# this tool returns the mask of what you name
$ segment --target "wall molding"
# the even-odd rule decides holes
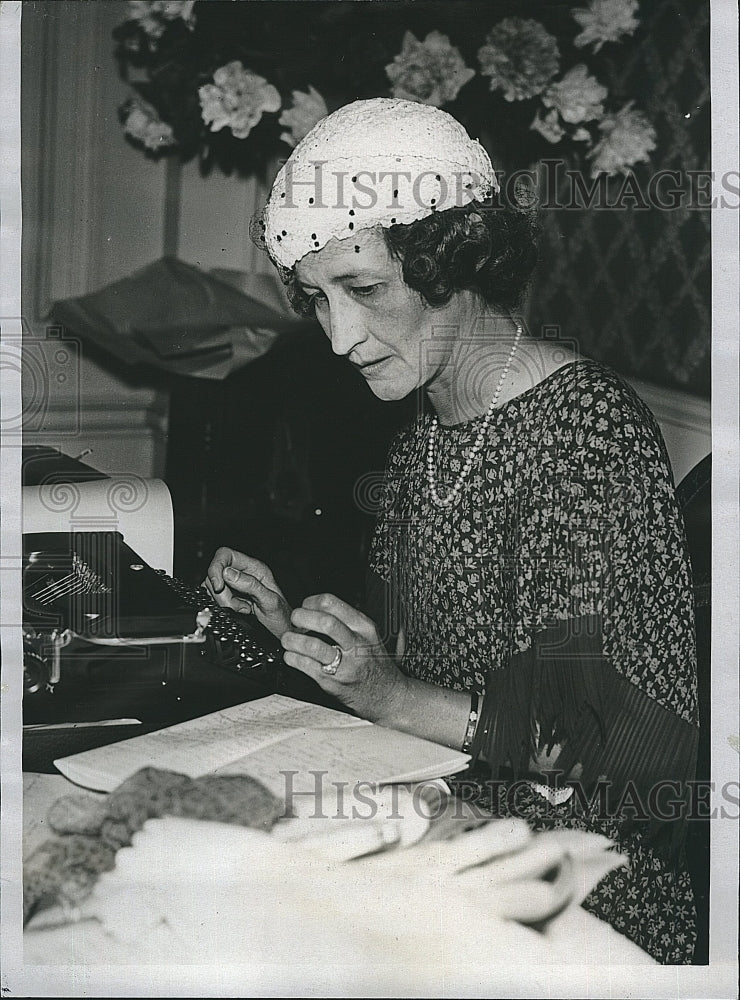
[[[149,479],[153,471],[161,475],[165,469],[168,434],[167,405],[156,398],[148,403],[138,399],[133,409],[120,402],[104,400],[85,406],[84,421],[78,425],[70,421],[70,409],[63,404],[50,403],[46,408],[43,425],[26,438],[28,443],[55,447],[74,458],[86,451],[89,455],[85,460],[96,469],[111,474],[132,473]]]
[[[104,471],[131,471],[146,477],[161,475],[165,467],[168,399],[166,391],[134,372],[122,375],[100,355],[90,356],[72,329],[64,337],[74,345],[74,368],[65,372],[64,387],[57,385],[52,342],[45,340],[46,317],[53,301],[86,294],[161,256],[165,210],[164,164],[154,164],[127,146],[118,121],[117,108],[128,88],[118,77],[110,31],[126,14],[125,3],[59,0],[24,4],[21,22],[22,73],[23,309],[29,335],[24,350],[24,437],[27,443],[56,444],[68,455],[92,447],[91,463]],[[32,367],[30,355],[44,354],[49,363],[40,373]],[[45,384],[39,401],[38,379]]]

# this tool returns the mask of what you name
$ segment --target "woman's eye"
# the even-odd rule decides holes
[[[350,289],[353,295],[360,298],[366,298],[374,294],[380,286],[377,283],[372,285],[362,286],[354,286]]]

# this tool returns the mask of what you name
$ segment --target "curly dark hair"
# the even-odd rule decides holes
[[[413,223],[382,228],[382,234],[390,253],[401,262],[404,282],[432,306],[446,305],[457,290],[474,290],[491,306],[510,311],[519,306],[538,260],[536,214],[532,211],[509,207],[487,207],[472,203],[464,207],[435,212]],[[295,268],[282,272],[291,303],[296,312],[306,317],[314,314],[310,297],[304,294],[296,279]]]

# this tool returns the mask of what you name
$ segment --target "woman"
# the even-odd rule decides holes
[[[422,386],[431,409],[397,437],[389,453],[382,506],[371,550],[367,615],[328,593],[310,597],[292,611],[267,567],[242,553],[220,548],[209,567],[206,585],[220,604],[255,614],[283,642],[286,663],[306,673],[353,711],[371,721],[467,750],[495,776],[514,780],[516,795],[499,796],[496,808],[525,815],[537,826],[566,824],[604,831],[630,856],[630,867],[605,879],[585,904],[663,962],[690,962],[694,930],[690,881],[678,862],[679,799],[694,769],[697,727],[693,608],[683,535],[667,456],[655,420],[628,386],[606,367],[578,357],[574,344],[529,338],[514,315],[537,257],[529,213],[491,207],[498,184],[487,153],[447,113],[409,102],[379,99],[352,104],[323,119],[294,151],[277,178],[259,227],[263,241],[300,311],[314,313],[336,352],[357,367],[379,399],[401,399]],[[649,813],[644,804],[656,788],[673,792],[672,805],[654,795]],[[578,796],[556,777],[577,779]]]

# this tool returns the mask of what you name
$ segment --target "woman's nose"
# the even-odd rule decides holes
[[[334,353],[340,356],[348,356],[356,346],[363,342],[365,335],[362,324],[353,309],[340,306],[336,306],[329,311],[328,324],[328,330],[325,324],[325,330],[330,339],[332,349]]]

